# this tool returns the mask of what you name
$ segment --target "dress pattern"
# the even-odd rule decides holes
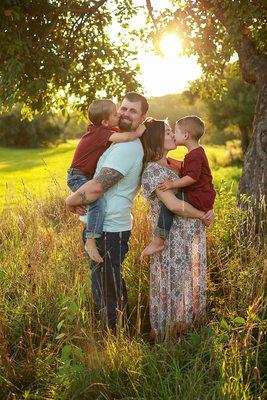
[[[199,220],[174,216],[173,223],[168,237],[165,241],[165,249],[161,252],[151,256],[150,273],[150,317],[151,327],[156,335],[165,336],[174,331],[183,331],[189,328],[193,321],[199,321],[205,317],[206,299],[206,237],[204,224]],[[161,203],[155,194],[156,187],[165,179],[177,179],[177,175],[172,171],[155,162],[149,162],[142,175],[142,181],[143,193],[150,203],[151,209],[151,217],[153,229],[156,226],[160,210]]]

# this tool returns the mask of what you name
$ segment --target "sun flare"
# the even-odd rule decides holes
[[[181,40],[177,34],[171,33],[173,34],[167,34],[161,39],[160,44],[160,48],[164,56],[176,56],[182,52],[182,44]]]

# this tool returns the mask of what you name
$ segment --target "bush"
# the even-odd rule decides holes
[[[48,146],[48,144],[57,142],[61,134],[61,129],[59,124],[53,119],[52,115],[47,115],[37,116],[31,121],[27,119],[22,119],[20,108],[11,112],[0,115],[0,145],[7,147],[16,147],[23,148]]]

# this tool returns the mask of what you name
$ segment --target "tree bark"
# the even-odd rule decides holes
[[[245,194],[254,198],[258,201],[263,199],[266,205],[267,193],[267,73],[259,83],[259,93],[255,111],[253,126],[253,135],[245,157],[244,168],[239,184],[239,194]]]
[[[240,132],[241,146],[243,154],[245,155],[248,149],[249,144],[251,139],[251,134],[250,129],[246,126],[241,125],[240,127],[239,125]]]
[[[267,56],[258,54],[251,41],[245,36],[244,36],[237,50],[238,52],[241,70],[245,80],[250,83],[257,83],[259,92],[255,110],[253,125],[253,133],[245,158],[243,172],[239,184],[239,198],[242,204],[242,193],[254,199],[258,203],[263,201],[266,205],[267,195]]]

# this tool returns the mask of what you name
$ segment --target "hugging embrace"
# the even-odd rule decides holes
[[[130,92],[125,95],[118,110],[111,100],[96,100],[89,106],[89,118],[91,122],[77,147],[68,175],[68,185],[74,193],[67,198],[66,203],[69,210],[85,218],[86,226],[84,233],[85,248],[90,258],[91,277],[93,298],[98,308],[103,329],[107,329],[116,334],[119,323],[124,323],[127,318],[127,290],[121,266],[127,252],[132,225],[131,208],[133,200],[142,183],[143,193],[150,205],[153,230],[153,240],[143,252],[143,256],[150,256],[150,311],[151,337],[155,339],[165,338],[170,333],[179,333],[185,331],[195,322],[199,322],[205,318],[206,294],[206,245],[205,226],[213,222],[213,205],[215,196],[210,169],[205,153],[198,141],[204,132],[204,122],[196,116],[188,116],[177,121],[174,134],[166,121],[147,118],[148,103],[145,97],[135,92]],[[167,153],[179,145],[187,147],[188,153],[182,163],[168,158]]]

